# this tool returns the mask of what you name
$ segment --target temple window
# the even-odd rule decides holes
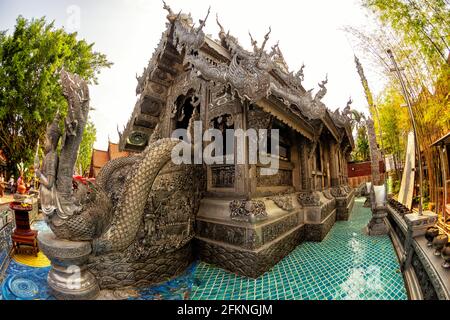
[[[280,124],[275,122],[272,126],[272,129],[278,129],[279,131],[279,159],[282,160],[286,161],[290,161],[291,157],[291,148],[289,140],[289,129],[284,126]],[[267,145],[267,154],[271,154],[272,150],[272,140],[270,134],[270,130],[268,134]]]

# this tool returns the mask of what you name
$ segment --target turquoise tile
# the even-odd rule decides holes
[[[267,273],[255,280],[242,277],[226,272],[216,267],[201,263],[197,269],[196,274],[205,288],[215,287],[215,291],[207,290],[211,294],[204,296],[201,286],[193,288],[191,299],[214,299],[221,297],[236,299],[254,299],[277,300],[281,299],[314,300],[343,300],[347,299],[356,300],[362,299],[369,300],[407,300],[407,295],[402,276],[399,270],[399,263],[389,236],[369,237],[361,232],[371,218],[371,211],[363,206],[364,199],[357,199],[349,221],[345,222],[337,222],[325,239],[320,243],[305,242],[299,246]],[[221,272],[226,274],[222,277],[216,277]]]
[[[187,274],[160,287],[144,288],[140,293],[139,299],[151,299],[155,297],[155,292],[162,292],[165,298],[181,299],[184,292],[191,290],[190,299],[195,300],[341,300],[407,300],[407,295],[398,260],[389,236],[369,237],[361,232],[371,218],[371,211],[363,206],[364,199],[357,199],[349,221],[336,223],[325,239],[320,243],[305,242],[300,245],[266,274],[255,280],[229,273],[221,269],[202,262],[193,266]],[[24,278],[34,281],[43,289],[47,288],[46,282],[47,268],[40,277],[32,277],[37,270],[12,263],[7,270],[8,275],[22,274]],[[0,290],[3,294],[3,298],[7,298],[8,291]]]

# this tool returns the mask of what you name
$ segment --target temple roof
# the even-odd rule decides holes
[[[93,149],[92,160],[92,166],[95,168],[102,168],[109,160],[109,155],[107,151]]]
[[[106,151],[94,149],[92,155],[91,162],[90,177],[96,177],[103,166],[107,164],[110,161],[118,158],[127,157],[131,154],[128,152],[119,151],[119,145],[111,142],[108,142],[108,150]]]
[[[163,34],[160,42],[142,75],[137,77],[138,83],[136,92],[139,97],[129,122],[121,134],[120,149],[136,146],[136,150],[140,149],[140,144],[149,137],[158,122],[162,109],[166,105],[169,88],[183,71],[191,70],[198,77],[210,82],[228,87],[240,100],[257,104],[264,100],[275,99],[283,105],[283,112],[274,115],[294,129],[298,128],[297,122],[320,119],[338,141],[342,141],[345,135],[353,149],[354,145],[348,113],[341,114],[339,110],[332,113],[321,100],[327,93],[327,79],[318,84],[319,90],[313,98],[311,90],[307,91],[303,86],[304,66],[296,72],[290,72],[279,45],[274,45],[270,51],[266,51],[266,46],[271,30],[265,36],[261,45],[250,35],[253,51],[247,51],[239,43],[237,39],[225,31],[217,17],[216,21],[219,28],[219,40],[215,40],[204,34],[203,29],[209,17],[209,10],[205,19],[199,21],[198,28],[194,24],[190,14],[176,14],[165,4],[164,9],[168,11],[167,29]]]

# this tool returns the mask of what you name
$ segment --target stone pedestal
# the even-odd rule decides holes
[[[336,201],[335,199],[328,190],[323,192],[317,191],[309,193],[300,193],[298,196],[298,201],[303,207],[305,219],[305,240],[310,241],[319,242],[323,240],[336,222],[337,218]]]
[[[294,194],[267,198],[252,199],[253,206],[240,206],[236,201],[203,198],[196,220],[196,250],[201,260],[242,276],[257,278],[266,272],[298,246],[304,240],[305,232],[302,210]],[[257,211],[262,208],[267,212],[265,219],[252,219],[247,213]],[[242,220],[237,218],[236,212],[243,212]]]
[[[387,216],[388,215],[387,208],[376,208],[373,212],[372,218],[367,227],[367,232],[370,236],[374,236],[385,235],[389,233],[389,230],[384,220]]]
[[[412,238],[423,236],[425,235],[426,231],[429,227],[433,226],[437,223],[438,215],[430,211],[424,211],[422,216],[420,216],[416,213],[404,215],[407,225],[408,229],[408,233],[411,234]]]
[[[48,284],[51,289],[54,296],[60,300],[87,300],[94,299],[99,295],[100,291],[97,281],[93,274],[88,270],[86,264],[92,251],[91,242],[77,242],[57,239],[55,235],[50,231],[45,233],[40,233],[38,237],[39,246],[43,253],[48,257],[51,262],[52,267],[48,276]]]
[[[387,189],[386,185],[380,185],[378,186],[372,186],[370,190],[370,200],[372,211],[372,218],[367,227],[367,231],[369,235],[373,236],[386,235],[389,233],[389,229],[385,223],[385,219],[388,215],[387,200]]]
[[[355,199],[355,191],[347,186],[339,186],[337,187],[333,187],[330,191],[331,195],[336,198],[336,213],[337,221],[348,221],[350,214],[352,211]]]

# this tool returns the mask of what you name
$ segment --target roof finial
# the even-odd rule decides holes
[[[353,102],[352,97],[350,96],[348,101],[346,105],[346,107],[350,108],[350,106]]]
[[[279,55],[283,56],[282,55],[281,51],[279,47],[279,41],[277,41],[277,43],[273,46],[271,48],[271,53],[268,55],[271,57],[278,55]]]
[[[222,38],[226,34],[224,29],[220,22],[219,21],[218,15],[216,12],[216,20],[217,24],[220,28],[219,37]]]
[[[206,22],[209,16],[211,8],[211,5],[208,10],[207,14],[204,20],[199,20],[200,25],[199,26],[196,31],[197,31],[198,34],[203,28],[206,24]]]
[[[168,11],[169,15],[174,15],[174,13],[171,8],[171,7],[167,5],[167,3],[163,0],[162,0],[163,4],[163,9],[167,11]]]
[[[167,19],[171,22],[172,22],[176,21],[179,16],[180,16],[181,12],[181,10],[178,16],[174,13],[170,6],[163,0],[163,9],[167,11],[168,11]]]
[[[248,32],[250,37],[251,43],[251,44],[253,47],[254,52],[257,53],[259,52],[259,48],[257,46],[257,41],[255,40],[254,39],[252,36],[250,31]]]
[[[302,65],[300,69],[295,75],[295,77],[301,81],[302,83],[304,80],[304,71],[305,65],[303,62]]]
[[[326,74],[326,76],[325,80],[318,84],[320,88],[320,89],[316,95],[314,99],[314,100],[319,101],[326,95],[327,91],[326,86],[325,86],[328,82],[328,74]]]
[[[342,114],[342,115],[348,119],[351,119],[352,115],[352,112],[351,105],[353,102],[352,97],[350,96],[346,106],[343,111]]]
[[[269,25],[269,30],[267,34],[265,35],[264,40],[264,41],[260,50],[260,56],[262,55],[262,51],[263,52],[267,42],[269,39],[271,32],[272,31],[270,26]]]

